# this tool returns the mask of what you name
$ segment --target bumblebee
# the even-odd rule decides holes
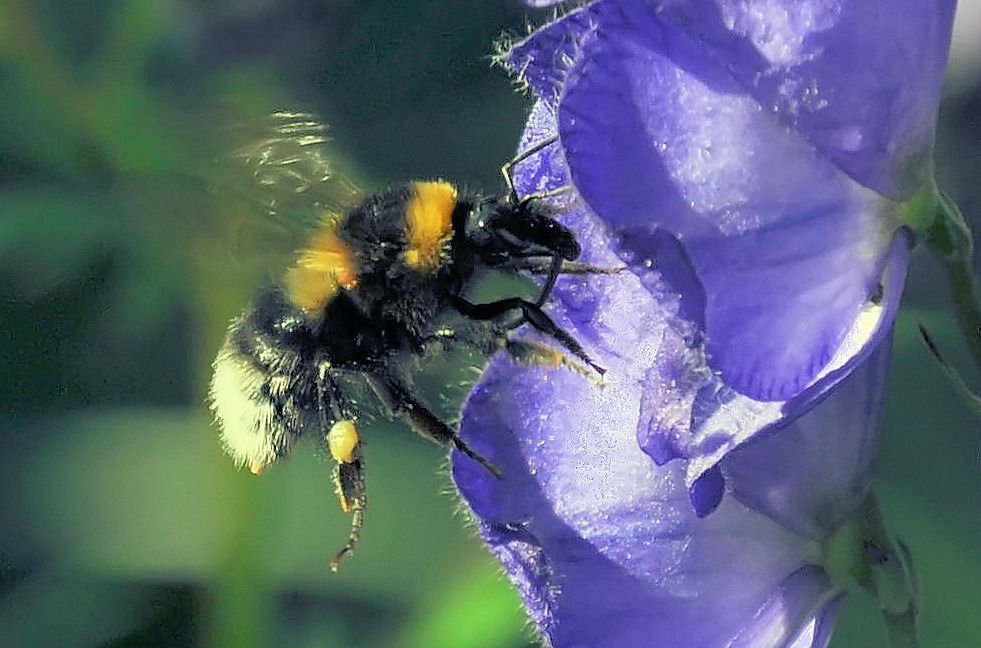
[[[283,215],[286,200],[315,206],[306,243],[280,281],[261,289],[244,311],[232,321],[215,362],[209,398],[226,452],[257,474],[289,453],[299,439],[309,436],[324,438],[334,462],[334,481],[342,509],[353,515],[349,538],[330,563],[332,572],[356,548],[367,503],[357,404],[347,386],[358,382],[369,387],[390,413],[403,419],[420,435],[443,446],[455,448],[499,478],[499,469],[469,446],[412,391],[412,372],[419,360],[452,344],[478,351],[485,359],[502,347],[518,361],[603,373],[577,342],[542,310],[559,273],[598,273],[606,270],[575,262],[581,249],[572,232],[556,221],[549,205],[539,197],[517,199],[510,181],[510,163],[503,169],[510,191],[500,198],[465,193],[443,180],[410,182],[363,198],[348,207],[332,204],[328,194],[353,193],[348,183],[331,172],[323,152],[324,126],[302,112],[271,115],[266,134],[235,153],[248,166],[252,184],[278,197],[264,201],[269,213]],[[488,270],[514,274],[525,271],[545,278],[536,300],[515,296],[479,303],[467,295],[476,277]],[[565,348],[565,352],[540,342],[511,339],[509,332],[527,323]]]

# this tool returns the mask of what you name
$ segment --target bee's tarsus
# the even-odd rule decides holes
[[[555,368],[563,367],[577,373],[590,380],[597,386],[603,386],[603,377],[606,372],[605,368],[593,362],[582,362],[576,358],[572,358],[557,349],[543,343],[528,339],[508,339],[505,348],[511,357],[522,364]]]
[[[335,487],[342,511],[352,513],[351,528],[347,542],[333,558],[330,563],[331,572],[336,572],[342,559],[348,555],[353,553],[360,538],[364,522],[364,514],[367,504],[364,474],[364,464],[358,448],[352,461],[337,461],[334,470]]]
[[[459,437],[459,436],[454,435],[453,440],[453,444],[459,451],[479,464],[483,467],[494,477],[498,479],[503,479],[503,472],[493,463],[470,447]]]
[[[329,563],[329,568],[332,573],[337,573],[341,563],[347,556],[352,555],[359,541],[363,524],[364,508],[357,508],[353,510],[351,531],[348,540],[341,550],[336,553]]]

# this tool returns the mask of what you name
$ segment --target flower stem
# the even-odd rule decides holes
[[[858,581],[860,586],[876,598],[885,623],[891,648],[914,648],[918,646],[917,633],[918,595],[916,578],[909,551],[901,542],[895,544],[886,532],[877,498],[870,492],[863,505],[862,546],[867,570],[863,574],[866,578]]]
[[[889,641],[890,648],[917,648],[918,644],[917,638],[916,627],[915,614],[908,614],[895,617],[885,617],[887,633]]]
[[[823,565],[835,585],[843,589],[858,586],[876,599],[886,627],[890,648],[918,648],[917,631],[917,584],[910,553],[902,542],[893,542],[886,533],[877,498],[871,492],[851,519],[843,524],[825,543]]]
[[[927,244],[939,255],[946,269],[954,303],[955,313],[958,323],[966,339],[968,347],[976,365],[981,369],[981,304],[974,278],[972,265],[973,237],[971,230],[960,210],[951,198],[941,192],[938,196],[937,204],[938,212],[937,216],[925,231]]]

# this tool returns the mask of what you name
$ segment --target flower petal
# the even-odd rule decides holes
[[[788,401],[759,401],[734,391],[711,367],[699,340],[705,300],[687,257],[675,238],[658,229],[650,236],[630,239],[631,253],[625,255],[633,274],[617,274],[614,284],[621,294],[606,301],[630,304],[635,311],[671,313],[664,328],[647,325],[648,335],[660,340],[654,359],[640,380],[643,388],[637,425],[637,439],[642,448],[659,464],[678,458],[689,458],[686,483],[694,489],[698,479],[733,449],[772,426],[779,425],[803,413],[819,401],[886,337],[900,300],[908,259],[909,239],[901,229],[887,252],[882,273],[883,293],[858,314],[835,353],[810,386]],[[566,204],[560,218],[580,235],[584,260],[603,265],[615,265],[623,261],[609,250],[624,254],[624,238],[612,240],[603,223],[574,202]],[[569,184],[569,172],[557,143],[522,161],[514,171],[515,184],[521,194],[547,192]],[[593,336],[595,328],[589,321],[600,302],[580,286],[570,293],[560,281],[552,300],[572,309],[576,335]],[[555,136],[553,111],[542,101],[532,111],[519,150],[526,150]],[[701,514],[709,513],[718,503],[721,489],[693,490],[693,504]],[[620,321],[617,315],[596,321]],[[593,310],[583,307],[592,300]]]
[[[695,350],[677,349],[658,354],[658,364],[649,371],[652,376],[666,371],[688,396],[690,404],[689,417],[683,418],[684,410],[665,406],[663,386],[654,383],[646,394],[638,429],[638,440],[655,457],[664,451],[665,443],[676,455],[690,458],[687,481],[692,486],[731,451],[752,438],[765,435],[808,411],[835,390],[839,389],[838,384],[866,360],[869,354],[886,344],[900,299],[907,269],[909,242],[902,230],[896,237],[890,250],[883,278],[884,289],[881,301],[867,307],[847,335],[837,353],[810,387],[785,403],[761,403],[734,393],[701,366],[702,356]],[[702,506],[711,511],[712,501],[702,501]]]
[[[590,207],[619,233],[620,253],[630,264],[651,263],[639,254],[659,229],[665,229],[681,241],[705,293],[705,332],[710,361],[730,387],[757,400],[785,400],[808,387],[832,358],[863,308],[877,296],[885,256],[896,225],[890,202],[855,183],[800,134],[775,120],[722,69],[699,58],[702,54],[682,33],[638,2],[605,2],[596,35],[585,44],[558,111],[559,134],[574,185]]]
[[[682,3],[656,2],[658,13],[700,44],[706,57],[720,62],[763,109],[797,131],[858,182],[894,200],[908,200],[932,173],[930,158],[937,109],[950,40],[956,0],[814,0],[698,0]]]
[[[610,382],[601,390],[574,372],[516,365],[505,358],[496,358],[465,406],[461,436],[503,470],[504,478],[496,479],[469,458],[453,453],[453,477],[478,519],[478,529],[519,590],[532,619],[554,646],[631,647],[655,645],[709,648],[825,648],[830,637],[841,595],[817,566],[821,543],[864,498],[871,476],[871,465],[888,348],[882,349],[814,409],[785,430],[742,447],[721,464],[731,491],[711,517],[699,518],[688,504],[684,461],[657,467],[635,444],[632,430],[643,387],[638,379],[649,359],[649,345],[641,338],[635,355],[625,353],[648,313],[617,312],[615,321],[624,329],[622,338],[602,339],[616,354],[608,357]],[[556,314],[563,327],[572,324]]]
[[[790,648],[825,648],[830,642],[837,620],[844,594],[840,594],[824,606],[804,628]]]
[[[735,640],[725,648],[759,648],[768,646],[786,648],[810,648],[815,642],[816,620],[822,615],[824,608],[839,597],[830,589],[827,577],[818,567],[808,566],[791,575],[781,583],[772,596],[757,613],[755,618]],[[815,603],[821,606],[815,609]]]
[[[512,44],[501,58],[517,77],[531,88],[539,98],[554,107],[558,102],[567,73],[577,58],[581,42],[593,28],[588,8],[583,8],[566,14],[561,20],[550,23],[538,30],[530,37]]]
[[[769,435],[746,444],[729,454],[721,464],[732,495],[745,505],[766,515],[802,535],[823,541],[836,520],[843,519],[866,494],[878,445],[878,433],[883,406],[884,387],[889,366],[891,339],[887,338],[872,355],[832,392],[820,406]],[[808,456],[807,462],[787,462],[786,458],[795,453]]]
[[[515,366],[498,359],[469,399],[461,428],[465,439],[501,467],[505,477],[498,481],[465,457],[454,455],[454,479],[479,518],[479,530],[518,587],[533,619],[555,646],[727,646],[741,636],[793,637],[832,591],[824,573],[803,566],[814,550],[811,543],[729,498],[709,518],[698,519],[689,507],[682,463],[657,468],[637,447],[632,433],[639,390],[628,360],[612,363],[609,373],[617,377],[600,390],[573,373]]]
[[[930,159],[937,108],[950,41],[956,0],[809,0],[691,0],[684,2],[641,0],[599,0],[560,18],[523,41],[507,59],[519,75],[529,69],[526,79],[540,97],[552,103],[559,94],[568,68],[578,57],[580,36],[598,31],[600,40],[638,40],[648,46],[655,42],[677,67],[710,84],[722,80],[737,93],[749,97],[776,121],[792,128],[855,181],[897,202],[910,198],[932,174]]]
[[[529,6],[537,8],[541,8],[550,6],[558,4],[565,0],[522,0],[523,3]]]

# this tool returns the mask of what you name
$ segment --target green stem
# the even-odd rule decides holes
[[[886,531],[878,501],[874,494],[870,493],[863,506],[864,510],[862,536],[863,540],[862,547],[867,569],[863,571],[867,578],[858,583],[877,599],[892,648],[918,648],[917,623],[918,608],[915,576],[908,552],[891,540]]]
[[[968,347],[976,365],[981,369],[981,304],[974,278],[972,265],[973,237],[970,228],[956,204],[947,195],[939,193],[937,205],[939,213],[925,232],[928,245],[939,255],[946,269],[954,303],[956,319],[966,339]]]
[[[890,648],[918,648],[915,614],[909,614],[895,617],[885,617],[887,633]]]
[[[876,598],[885,624],[890,648],[918,648],[917,631],[917,586],[909,551],[900,543],[893,543],[885,529],[877,498],[870,493],[850,521],[846,521],[824,544],[823,565],[836,587],[847,589],[856,586]]]

